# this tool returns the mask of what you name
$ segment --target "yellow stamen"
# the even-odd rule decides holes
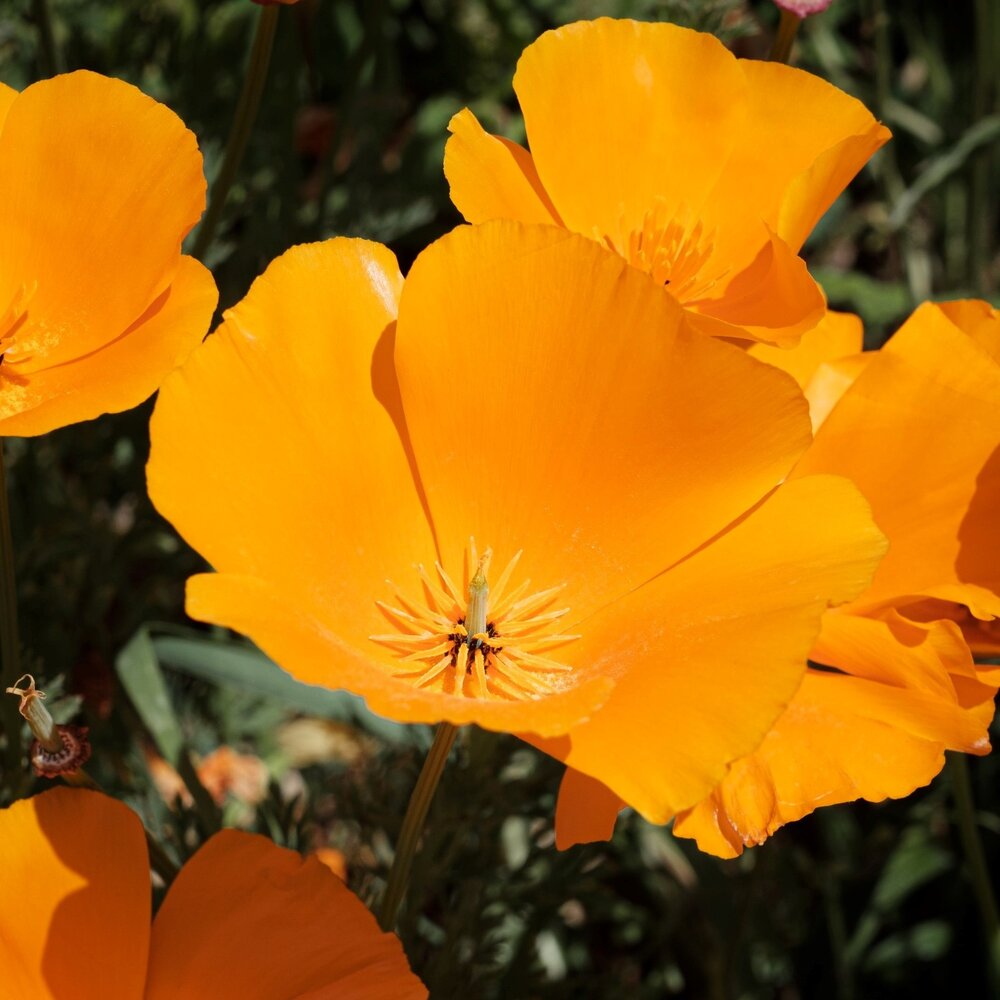
[[[396,605],[376,601],[379,610],[400,632],[371,635],[370,639],[397,657],[393,676],[421,688],[458,696],[506,700],[545,697],[572,683],[573,668],[541,654],[575,641],[579,636],[553,631],[552,625],[569,613],[568,607],[545,611],[564,588],[563,584],[530,594],[530,580],[509,587],[522,553],[515,553],[491,588],[488,577],[493,553],[489,548],[480,556],[474,539],[470,539],[465,566],[466,587],[464,596],[441,564],[434,563],[439,585],[422,566],[417,569],[424,595],[424,604],[405,598],[391,583]]]

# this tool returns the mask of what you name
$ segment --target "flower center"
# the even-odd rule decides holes
[[[714,247],[711,233],[706,233],[700,221],[692,223],[685,219],[686,213],[670,214],[663,198],[657,198],[652,207],[645,214],[639,228],[625,232],[624,219],[620,224],[617,238],[607,235],[597,238],[627,260],[630,265],[649,274],[657,282],[668,286],[671,293],[682,302],[693,302],[705,297],[726,273],[722,272],[713,276],[706,274],[706,266],[712,255]]]
[[[396,629],[396,633],[370,636],[371,640],[391,650],[400,659],[396,676],[424,689],[488,700],[523,700],[552,694],[567,685],[572,668],[544,655],[580,637],[557,632],[557,625],[570,609],[551,609],[564,584],[529,594],[530,579],[511,589],[510,582],[521,555],[518,551],[491,587],[487,579],[493,551],[478,555],[474,539],[469,542],[468,567],[475,567],[463,593],[439,564],[435,564],[438,580],[419,567],[424,599],[410,601],[392,584],[397,607],[376,600],[376,605]]]

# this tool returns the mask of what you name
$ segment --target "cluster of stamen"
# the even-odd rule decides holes
[[[482,699],[515,700],[543,697],[564,687],[573,668],[544,655],[580,637],[557,632],[558,623],[570,610],[552,607],[564,584],[529,594],[530,579],[511,589],[510,581],[522,553],[515,554],[491,588],[487,579],[492,553],[489,549],[480,558],[473,540],[470,545],[465,589],[460,591],[440,564],[435,563],[436,581],[422,566],[418,568],[424,599],[411,601],[390,583],[396,599],[393,605],[376,600],[377,607],[396,629],[395,633],[370,636],[373,641],[391,650],[398,658],[398,670],[393,674],[421,688]]]
[[[688,221],[685,213],[671,212],[663,198],[658,198],[644,216],[641,224],[637,229],[627,230],[623,215],[617,236],[608,235],[598,236],[608,247],[626,259],[632,266],[649,273],[656,282],[669,286],[670,292],[680,301],[690,303],[705,298],[727,272],[712,274],[705,272],[714,250],[711,234],[706,232],[702,223]]]

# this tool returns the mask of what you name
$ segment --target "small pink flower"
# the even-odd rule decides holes
[[[830,6],[833,0],[774,0],[777,6],[794,14],[801,18],[824,11]]]

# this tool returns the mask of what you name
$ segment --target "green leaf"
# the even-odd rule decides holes
[[[180,724],[177,718],[160,665],[155,645],[147,629],[143,626],[116,656],[115,666],[120,680],[146,729],[152,737],[160,753],[178,772],[192,796],[199,817],[206,832],[211,833],[221,828],[221,814],[213,799],[199,780]]]
[[[430,732],[427,726],[402,725],[380,718],[369,711],[361,698],[346,691],[336,691],[296,681],[259,650],[244,643],[221,638],[210,638],[201,633],[171,628],[169,634],[157,635],[152,641],[155,656],[165,667],[220,686],[232,687],[278,701],[292,711],[351,724],[388,743],[426,748],[430,743]]]

